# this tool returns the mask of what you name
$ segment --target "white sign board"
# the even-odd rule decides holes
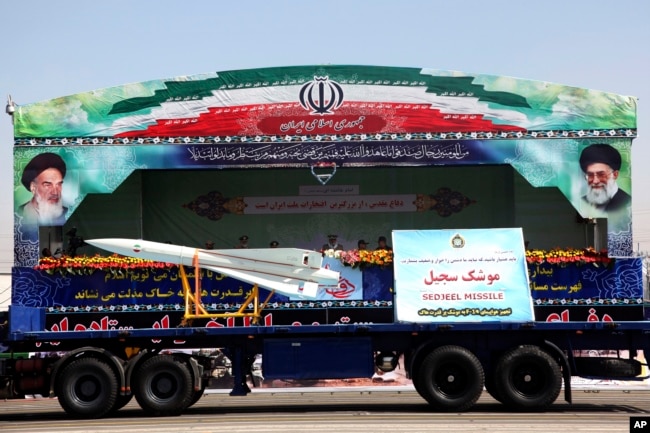
[[[514,321],[534,321],[534,313],[530,291],[522,229],[507,228],[503,229],[432,230],[393,231],[392,236],[394,251],[395,293],[397,321],[426,323],[437,322]]]

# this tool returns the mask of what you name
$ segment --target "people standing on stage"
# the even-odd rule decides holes
[[[337,238],[339,237],[335,234],[329,234],[328,237],[328,243],[324,244],[321,249],[322,251],[331,250],[342,250],[344,249],[342,245],[338,243]]]
[[[243,236],[239,237],[239,244],[235,246],[235,248],[240,249],[245,249],[249,248],[248,245],[248,241],[249,239],[247,235],[241,235]]]
[[[380,236],[378,239],[378,245],[376,249],[377,250],[385,250],[392,251],[392,246],[391,248],[388,244],[387,246],[387,240],[385,236]]]

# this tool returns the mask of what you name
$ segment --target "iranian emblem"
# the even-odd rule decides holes
[[[465,245],[465,239],[459,234],[457,234],[451,238],[451,244],[452,248],[463,248]]]
[[[343,89],[337,82],[329,80],[329,76],[320,77],[315,75],[313,80],[302,86],[299,95],[299,101],[302,107],[307,110],[311,110],[311,114],[323,115],[334,114],[334,110],[340,107],[343,102]]]

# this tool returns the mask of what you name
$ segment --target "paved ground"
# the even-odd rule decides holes
[[[118,431],[131,433],[150,432],[162,433],[181,432],[307,432],[311,433],[422,432],[546,432],[629,432],[629,420],[631,416],[650,416],[650,391],[623,391],[619,390],[575,392],[573,406],[559,400],[545,413],[512,413],[488,396],[483,396],[472,410],[464,413],[433,413],[419,395],[412,391],[386,390],[373,391],[363,390],[348,391],[332,390],[304,391],[295,389],[290,392],[282,391],[258,390],[246,397],[232,397],[222,393],[209,393],[180,417],[146,418],[134,401],[110,418],[95,420],[71,420],[62,410],[55,399],[8,400],[0,403],[0,429],[3,433],[76,432],[101,433]]]

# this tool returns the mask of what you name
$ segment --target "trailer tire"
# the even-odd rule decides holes
[[[115,373],[107,363],[95,358],[80,358],[73,361],[64,368],[56,381],[55,390],[60,406],[70,415],[82,418],[99,418],[107,414],[114,407],[118,397],[118,380]]]
[[[613,358],[601,357],[576,357],[574,360],[575,370],[574,375],[585,377],[593,376],[600,377],[605,376],[609,378],[633,378],[642,374],[642,365],[638,360],[632,359]]]
[[[505,405],[514,410],[524,410],[543,409],[552,404],[557,398],[561,390],[563,378],[560,366],[556,360],[545,351],[536,346],[520,346],[505,353],[496,364],[495,373],[495,388],[497,394]]]
[[[125,406],[132,400],[133,394],[124,395],[118,394],[116,401],[110,412],[111,413],[117,412],[117,411],[121,409]]]
[[[191,374],[187,365],[171,356],[163,355],[157,355],[143,362],[136,373],[137,378],[134,390],[135,398],[143,410],[150,416],[165,416],[178,415],[189,406],[193,396],[193,388]]]
[[[484,383],[484,371],[478,358],[469,350],[459,346],[449,345],[439,347],[435,349],[425,357],[419,367],[417,377],[417,389],[420,395],[427,400],[429,404],[439,411],[464,411],[472,407],[482,394]]]
[[[197,403],[203,395],[206,387],[205,388],[205,384],[200,390],[197,390],[193,391],[193,393],[189,403],[187,407],[190,407]]]
[[[485,388],[489,395],[493,397],[496,400],[501,403],[503,402],[497,391],[495,376],[493,372],[489,372],[485,374]]]

